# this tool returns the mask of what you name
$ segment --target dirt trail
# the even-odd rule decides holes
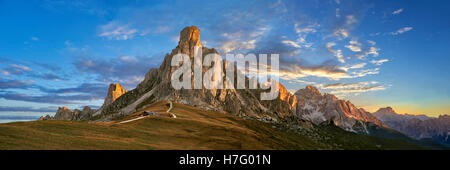
[[[118,124],[128,123],[134,121],[142,119],[146,117],[149,117],[147,116],[143,116],[133,119],[128,120],[117,123]]]
[[[168,113],[172,110],[173,106],[173,105],[172,101],[169,101],[170,106],[168,110],[166,112]]]

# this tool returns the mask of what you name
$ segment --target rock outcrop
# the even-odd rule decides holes
[[[450,146],[450,115],[442,115],[437,118],[430,117],[423,115],[419,115],[399,114],[394,111],[390,106],[385,108],[381,108],[377,111],[372,114],[383,121],[388,127],[398,131],[416,139],[427,138],[432,138],[441,143]]]
[[[53,116],[48,115],[39,117],[39,120],[65,120],[78,121],[87,120],[91,118],[95,111],[96,110],[94,110],[87,106],[85,106],[82,111],[76,109],[73,111],[66,107],[59,107],[55,115]]]
[[[109,89],[108,87],[108,92],[103,105],[108,105],[112,103],[118,98],[127,92],[127,90],[122,87],[119,83],[115,83],[117,84],[110,84]]]
[[[312,86],[306,86],[306,88],[298,90],[294,95],[287,94],[281,99],[290,104],[292,110],[296,116],[309,120],[315,124],[320,124],[323,122],[332,122],[336,125],[346,130],[350,131],[363,132],[368,132],[365,128],[365,123],[371,123],[380,126],[385,126],[382,121],[373,116],[368,112],[361,108],[358,108],[349,101],[341,100],[334,96],[335,95],[327,94],[322,95],[318,89]]]

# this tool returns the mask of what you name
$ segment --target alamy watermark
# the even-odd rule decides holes
[[[272,100],[277,98],[279,94],[279,89],[278,85],[279,79],[278,75],[279,71],[279,54],[270,54],[269,58],[267,54],[259,54],[258,58],[252,53],[246,55],[240,54],[226,54],[225,58],[222,58],[219,54],[213,53],[206,55],[202,61],[202,46],[194,46],[194,57],[192,62],[190,56],[181,53],[174,55],[171,62],[171,66],[178,67],[173,73],[171,79],[171,83],[173,88],[178,90],[183,88],[188,89],[246,89],[246,76],[249,77],[248,89],[257,89],[259,81],[260,88],[266,90],[270,88],[270,92],[262,92],[260,96],[261,100]],[[202,76],[203,66],[210,67]],[[236,76],[236,83],[237,87],[234,87],[235,83],[235,74]]]

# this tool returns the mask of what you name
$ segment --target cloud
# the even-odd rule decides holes
[[[335,66],[331,65],[326,65],[326,64],[315,66],[300,66],[296,64],[289,64],[291,65],[284,64],[282,67],[280,64],[280,69],[279,74],[280,78],[284,79],[285,80],[292,80],[305,77],[311,77],[309,76],[328,78],[328,79],[337,80],[344,78],[351,78],[351,75],[349,75],[344,71]]]
[[[371,33],[368,35],[373,37],[374,36],[378,36],[382,34],[381,32],[376,32],[378,33]]]
[[[56,104],[80,104],[87,101],[98,100],[104,99],[106,95],[108,89],[108,85],[100,83],[84,83],[76,87],[65,88],[57,89],[49,89],[49,88],[36,85],[30,86],[31,84],[24,82],[16,82],[14,85],[14,83],[3,85],[5,84],[0,83],[0,88],[4,87],[9,89],[16,88],[33,88],[37,89],[41,91],[40,95],[31,95],[28,93],[12,91],[0,91],[0,98],[3,98],[7,100],[11,100],[31,102],[39,103]]]
[[[10,89],[25,89],[31,87],[29,86],[33,84],[33,81],[14,80],[1,80],[0,78],[0,88],[1,90]]]
[[[382,59],[378,60],[373,60],[370,62],[376,65],[381,65],[385,62],[388,62],[390,60],[386,59]]]
[[[106,84],[100,83],[84,83],[80,85],[79,86],[66,88],[56,89],[51,89],[40,87],[39,89],[44,92],[52,94],[77,94],[81,93],[90,94],[94,97],[97,98],[102,98],[106,96],[108,86]]]
[[[27,66],[18,64],[10,64],[8,67],[2,70],[1,71],[2,74],[6,76],[7,76],[11,75],[9,74],[20,75],[26,72],[30,72],[33,70]]]
[[[52,107],[43,107],[39,108],[29,107],[16,107],[4,106],[0,106],[0,112],[56,112],[57,109]]]
[[[34,41],[39,41],[39,38],[37,37],[31,37],[31,40]]]
[[[7,99],[5,100],[10,100],[23,101],[40,103],[57,104],[79,104],[83,103],[80,101],[84,101],[100,99],[102,98],[96,98],[91,95],[86,94],[72,95],[54,95],[56,94],[46,95],[34,96],[27,94],[15,92],[8,92],[0,94],[0,98]]]
[[[374,47],[370,47],[369,50],[361,54],[357,54],[356,56],[360,59],[363,59],[369,56],[370,55],[372,55],[374,57],[378,57],[379,55],[378,51],[381,49]]]
[[[356,17],[355,19],[354,15],[347,15],[346,18],[346,24],[348,24],[349,25],[357,22]]]
[[[403,28],[402,28],[398,30],[396,32],[392,32],[388,34],[394,35],[397,35],[405,33],[412,30],[414,28],[412,27],[405,27]]]
[[[99,27],[101,31],[99,35],[101,37],[105,37],[109,39],[120,40],[126,40],[134,38],[137,35],[146,35],[139,32],[137,29],[132,28],[131,29],[129,25],[123,25],[119,24],[116,22],[111,22],[107,24]]]
[[[318,24],[314,24],[301,27],[300,24],[296,23],[295,22],[294,27],[295,32],[297,35],[297,39],[294,41],[290,40],[286,40],[280,41],[283,43],[289,46],[291,46],[297,48],[308,48],[312,46],[313,45],[311,42],[307,42],[306,39],[309,34],[315,33],[317,32],[316,28],[320,26]]]
[[[348,45],[346,45],[344,46],[354,52],[359,52],[363,51],[361,49],[362,44],[354,40],[353,40],[349,42],[350,44]]]
[[[128,88],[134,88],[137,84],[136,79],[142,79],[147,72],[152,68],[158,67],[162,62],[163,58],[163,54],[159,54],[151,57],[145,56],[121,56],[108,59],[94,58],[87,58],[83,57],[79,59],[73,63],[76,68],[79,72],[84,73],[91,75],[97,76],[97,80],[106,83],[119,82]]]
[[[347,71],[351,69],[359,69],[364,67],[368,64],[366,63],[358,63],[360,64],[355,64],[351,66],[347,67],[338,67],[341,69],[345,71]]]
[[[341,28],[340,29],[336,29],[334,32],[334,34],[336,37],[340,37],[341,39],[349,37],[349,33],[348,30]]]
[[[301,46],[298,44],[296,44],[298,43],[290,40],[283,40],[282,43],[292,46],[296,48],[300,48]]]
[[[350,67],[350,69],[357,69],[362,68],[367,64],[365,63],[358,63],[360,64],[356,64]]]
[[[335,13],[336,18],[340,18],[341,16],[340,12],[340,8],[336,8]]]
[[[344,63],[345,63],[344,57],[341,50],[337,50],[335,54],[335,55],[339,62]]]
[[[9,76],[10,74],[8,71],[4,70],[0,70],[0,73],[5,76]]]
[[[381,69],[378,68],[375,68],[371,69],[367,69],[359,71],[352,72],[353,78],[359,77],[363,77],[369,75],[379,74],[379,70]]]
[[[367,86],[357,87],[345,89],[334,90],[329,93],[334,94],[351,93],[359,93],[373,91],[377,91],[384,90],[387,88],[383,85],[377,85],[375,86]]]
[[[349,84],[340,83],[328,84],[323,86],[323,89],[341,89],[354,88],[358,88],[363,87],[371,84],[368,82],[358,82],[356,83],[347,83]]]
[[[365,82],[345,83],[336,83],[319,86],[320,88],[328,90],[332,90],[329,93],[339,96],[347,96],[347,94],[359,95],[361,93],[373,91],[377,91],[384,90],[387,88],[383,85],[376,85],[380,82],[372,81],[370,82]]]
[[[328,42],[326,45],[326,46],[330,51],[330,49],[332,50],[329,52],[331,52],[335,53],[332,51],[335,51],[331,49],[333,47],[337,45],[336,44],[335,42]]]
[[[345,63],[345,61],[344,57],[342,53],[342,50],[334,50],[332,47],[336,46],[336,43],[334,42],[328,42],[326,45],[327,50],[335,56],[340,63]]]
[[[220,51],[224,53],[235,52],[240,52],[254,49],[256,48],[256,44],[270,29],[269,27],[265,26],[257,28],[253,28],[256,30],[251,31],[247,31],[239,30],[235,32],[229,32],[221,33],[221,37],[226,38],[223,40],[219,40],[220,47]]]
[[[403,8],[396,10],[392,12],[393,15],[397,15],[403,12]]]
[[[62,78],[62,77],[53,73],[45,73],[43,74],[35,75],[35,77],[40,78],[46,80],[56,81],[67,80],[66,78]]]

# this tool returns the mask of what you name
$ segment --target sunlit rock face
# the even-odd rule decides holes
[[[351,131],[366,132],[365,123],[371,123],[375,124],[379,126],[386,126],[380,120],[373,116],[368,112],[361,108],[358,108],[349,101],[341,100],[334,96],[335,95],[327,94],[322,95],[318,89],[312,86],[306,86],[306,88],[298,90],[294,95],[296,101],[288,100],[296,116],[309,120],[315,124],[319,124],[325,122],[332,121],[336,125],[346,130]],[[292,97],[285,97],[285,100],[287,102],[286,98],[294,98]]]
[[[108,105],[112,103],[118,98],[127,92],[119,83],[115,84],[110,84],[106,98],[105,97],[104,105]]]
[[[191,26],[183,29],[180,33],[180,38],[178,46],[181,48],[186,49],[190,49],[194,47],[195,46],[204,46],[201,44],[200,37],[200,30],[195,26]]]
[[[283,101],[289,104],[289,108],[295,112],[296,107],[297,103],[297,98],[296,96],[291,94],[280,82],[279,84],[279,98]]]
[[[446,145],[450,145],[450,115],[442,115],[437,118],[430,117],[423,115],[397,114],[390,106],[385,108],[381,108],[377,111],[372,114],[383,121],[388,127],[403,133],[409,136],[417,139],[424,138],[432,138]]]

